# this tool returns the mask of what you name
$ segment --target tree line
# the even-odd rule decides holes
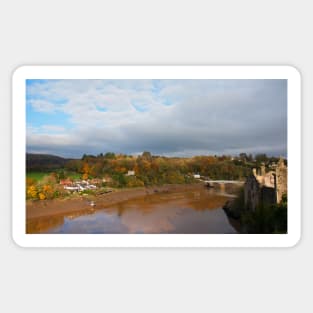
[[[267,163],[277,161],[277,158],[269,158],[265,155],[258,155],[254,158],[243,153],[237,157],[225,156],[198,156],[187,158],[156,156],[147,151],[138,156],[134,156],[122,154],[115,154],[111,152],[105,154],[93,155],[83,155],[82,159],[70,160],[64,166],[65,170],[81,173],[84,178],[99,177],[110,176],[121,187],[132,185],[144,186],[170,183],[186,183],[191,182],[193,178],[193,174],[197,174],[214,179],[242,180],[251,173],[251,168],[257,166],[265,161]],[[135,177],[127,176],[128,171],[135,171]]]
[[[193,183],[198,181],[194,177],[195,174],[212,179],[243,180],[251,173],[251,169],[262,163],[269,165],[278,160],[274,158],[269,158],[265,155],[258,155],[254,157],[243,153],[236,157],[226,156],[228,155],[218,156],[170,157],[154,155],[147,151],[137,156],[122,154],[116,154],[112,152],[98,154],[97,156],[84,154],[81,159],[64,159],[53,156],[41,156],[28,158],[31,166],[27,162],[27,171],[34,169],[43,171],[49,174],[39,181],[35,179],[28,177],[26,181],[27,193],[27,197],[33,199],[48,199],[64,195],[64,190],[58,185],[61,179],[70,178],[79,178],[84,180],[96,178],[100,178],[102,182],[100,187],[127,188],[169,184],[178,184]]]

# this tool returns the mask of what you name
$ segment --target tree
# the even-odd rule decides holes
[[[96,163],[92,166],[91,165],[90,174],[92,176],[97,177],[101,176],[102,172],[102,167],[103,169],[102,163],[103,162],[99,161]]]
[[[115,159],[116,157],[114,153],[112,152],[108,152],[103,156],[107,159]]]
[[[117,174],[114,174],[112,178],[116,183],[118,188],[119,187],[125,187],[127,183],[125,175],[124,175],[120,173],[115,173]]]
[[[240,152],[239,157],[242,162],[246,162],[248,159],[248,157],[246,153],[241,153]]]
[[[268,158],[266,154],[257,154],[255,157],[256,162],[259,164],[263,162],[266,163],[268,160]]]
[[[89,165],[86,161],[85,163],[84,161],[82,169],[82,175],[83,173],[82,177],[84,180],[88,179],[90,173],[90,169],[91,170]]]
[[[34,185],[32,185],[28,187],[27,190],[27,198],[36,199],[38,195],[38,191],[36,186]]]
[[[142,154],[142,158],[148,161],[152,161],[152,156],[150,152],[146,151],[145,150]]]
[[[80,160],[69,160],[65,165],[65,169],[71,171],[79,172],[81,171],[83,162]]]

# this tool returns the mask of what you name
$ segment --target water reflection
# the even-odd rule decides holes
[[[219,194],[212,190],[201,189],[187,192],[165,193],[154,194],[126,201],[117,205],[92,212],[68,216],[59,217],[54,220],[49,221],[43,221],[43,225],[39,226],[40,222],[38,219],[35,228],[36,232],[49,233],[70,233],[74,234],[91,233],[169,233],[193,234],[212,233],[237,233],[229,223],[227,218],[221,207],[227,199],[224,194]]]
[[[54,228],[63,224],[64,222],[64,217],[62,216],[55,216],[49,217],[51,216],[47,217],[43,217],[31,219],[27,220],[26,225],[26,233],[30,234],[31,233],[41,233],[49,229]]]

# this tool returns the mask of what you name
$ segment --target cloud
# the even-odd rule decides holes
[[[49,80],[42,82],[32,81],[27,88],[28,104],[38,113],[47,114],[60,111],[67,116],[69,125],[41,125],[36,132],[30,130],[33,125],[28,125],[27,138],[27,150],[34,152],[45,152],[69,156],[80,156],[84,153],[97,153],[111,151],[127,153],[134,153],[148,150],[156,154],[176,155],[215,154],[237,154],[243,151],[250,153],[267,153],[273,155],[287,155],[287,84],[285,80]]]
[[[38,112],[48,112],[50,113],[55,111],[56,109],[55,105],[53,103],[46,100],[31,100],[30,103],[34,110]]]
[[[45,125],[41,126],[40,130],[44,133],[46,132],[47,133],[56,133],[65,132],[65,127],[53,125]]]

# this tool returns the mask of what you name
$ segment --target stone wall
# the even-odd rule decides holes
[[[246,209],[250,209],[254,211],[258,206],[260,202],[260,185],[255,176],[253,174],[248,177],[247,178],[244,187],[244,191],[245,207]]]
[[[288,177],[287,172],[287,168],[282,159],[280,159],[276,168],[276,192],[277,202],[280,203],[284,194],[287,194],[287,181]]]
[[[265,172],[265,166],[262,165],[261,170],[260,176],[254,168],[252,173],[246,180],[244,187],[245,208],[249,210],[254,210],[260,205],[269,205],[277,203],[280,203],[284,194],[287,194],[287,168],[284,163],[283,159],[280,159],[276,167],[275,171]]]

